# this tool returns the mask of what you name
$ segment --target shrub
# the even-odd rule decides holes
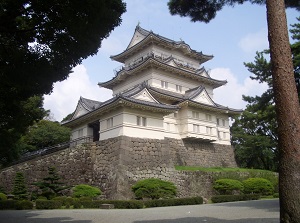
[[[36,209],[60,209],[62,206],[62,201],[56,200],[42,200],[38,199],[37,201],[36,199]]]
[[[214,182],[213,188],[217,191],[222,195],[229,194],[233,194],[233,191],[237,191],[239,192],[243,190],[243,185],[240,181],[231,179],[219,179]]]
[[[241,195],[217,195],[212,197],[211,199],[213,203],[231,202],[238,201],[253,200],[257,200],[261,197],[260,196],[259,194],[245,194]]]
[[[94,198],[102,194],[101,190],[99,188],[83,184],[81,184],[76,186],[73,189],[73,196],[77,198],[83,197],[87,197]]]
[[[0,201],[4,201],[7,200],[7,196],[3,193],[0,193]]]
[[[0,210],[15,209],[15,208],[17,201],[15,200],[6,200],[4,201],[0,201]]]
[[[274,187],[272,183],[268,180],[263,178],[250,178],[248,179],[243,181],[244,187],[244,193],[252,193],[266,195],[272,195],[274,191]]]
[[[171,198],[175,196],[177,191],[177,189],[175,185],[171,182],[161,180],[159,179],[151,178],[149,179],[141,180],[136,183],[132,188],[133,193],[134,192],[137,199],[148,198],[154,199],[165,198]]]
[[[279,193],[274,193],[273,196],[275,198],[279,198]]]
[[[155,207],[172,206],[189,205],[203,204],[203,198],[201,197],[194,197],[190,198],[180,198],[170,199],[160,200],[162,199],[157,200],[153,200],[145,201],[144,203],[145,207],[149,208],[150,207]]]
[[[33,203],[31,201],[25,200],[21,200],[23,201],[17,201],[15,205],[15,209],[20,210],[26,210],[33,209]]]

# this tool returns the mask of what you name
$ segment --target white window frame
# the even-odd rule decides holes
[[[204,115],[206,116],[206,120],[208,121],[212,121],[212,115],[208,114]]]
[[[178,92],[182,92],[182,86],[180,85],[176,85],[176,91]]]
[[[161,81],[161,87],[165,89],[168,89],[168,82],[164,81]]]
[[[212,135],[212,127],[206,126],[206,134],[211,135]]]
[[[113,118],[108,118],[107,121],[107,128],[112,128],[113,126]]]
[[[147,118],[145,117],[139,116],[135,116],[137,117],[136,121],[137,120],[136,124],[139,126],[143,126],[146,127],[147,125]]]

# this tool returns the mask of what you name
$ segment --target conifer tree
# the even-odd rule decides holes
[[[23,173],[19,172],[17,172],[15,178],[14,182],[14,186],[12,194],[16,197],[13,197],[17,200],[23,200],[28,198],[27,187],[26,189],[25,181]]]

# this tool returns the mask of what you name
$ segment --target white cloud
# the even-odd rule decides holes
[[[90,99],[100,101],[104,101],[110,98],[112,94],[111,90],[106,89],[98,87],[97,83],[91,83],[85,67],[82,65],[80,65],[75,67],[67,80],[60,82],[54,84],[53,93],[50,95],[44,95],[44,108],[49,109],[54,116],[54,120],[60,121],[66,116],[74,111],[80,96]]]
[[[216,68],[211,70],[210,77],[220,80],[227,80],[228,83],[224,86],[222,86],[214,90],[214,100],[218,103],[222,105],[237,109],[244,109],[247,103],[242,100],[242,95],[253,96],[262,94],[268,88],[267,84],[261,84],[254,80],[251,80],[248,76],[242,83],[238,83],[238,80],[230,70],[229,68]]]
[[[244,52],[248,53],[252,53],[257,51],[261,51],[269,48],[269,45],[267,35],[267,29],[261,29],[261,30],[255,33],[252,33],[248,34],[239,41],[238,45]]]

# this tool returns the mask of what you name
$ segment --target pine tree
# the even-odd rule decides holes
[[[25,181],[23,173],[19,172],[17,172],[15,178],[14,182],[14,186],[12,194],[16,197],[13,197],[17,200],[23,200],[28,198],[27,187],[26,189]]]

